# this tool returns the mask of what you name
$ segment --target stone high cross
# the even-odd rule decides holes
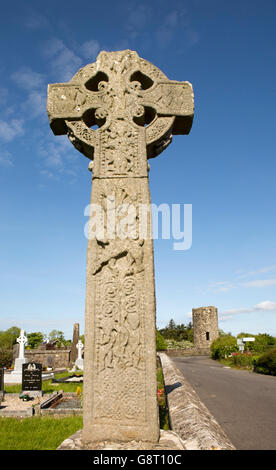
[[[147,159],[159,155],[171,142],[173,134],[188,134],[192,124],[194,107],[192,85],[188,82],[170,81],[159,69],[133,51],[126,50],[115,52],[101,52],[95,62],[79,70],[69,83],[51,84],[48,89],[48,112],[51,128],[55,135],[67,134],[74,147],[91,160],[89,167],[93,172],[91,203],[100,205],[104,212],[105,224],[108,217],[107,201],[110,196],[114,196],[116,208],[122,204],[135,205],[150,205]],[[83,441],[118,440],[140,440],[157,442],[159,438],[159,425],[156,380],[155,295],[152,239],[138,236],[124,240],[117,236],[101,240],[95,237],[88,240],[87,263],[84,380],[84,422]]]

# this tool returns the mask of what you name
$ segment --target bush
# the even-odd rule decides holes
[[[260,333],[257,335],[253,335],[249,333],[240,333],[237,337],[237,338],[248,337],[254,337],[256,341],[252,342],[249,342],[245,343],[245,349],[250,351],[253,353],[257,353],[261,354],[268,351],[268,350],[272,349],[276,346],[276,342],[274,338],[270,335],[266,333]]]
[[[254,372],[261,373],[263,374],[276,376],[276,348],[275,348],[270,351],[265,353],[257,359],[254,362]]]
[[[166,350],[167,348],[167,344],[164,338],[161,333],[157,330],[156,333],[156,347],[157,351]]]
[[[237,341],[236,338],[229,334],[218,337],[218,338],[212,342],[211,347],[211,357],[214,359],[219,359],[229,357],[233,352],[238,351]]]
[[[173,349],[171,350],[180,349],[188,349],[193,348],[194,344],[190,341],[186,340],[179,341],[172,339],[168,339],[166,340],[167,344],[167,349]]]
[[[0,367],[10,367],[12,363],[13,359],[13,352],[12,350],[0,349]]]
[[[244,367],[248,367],[251,369],[256,358],[256,356],[253,356],[250,352],[244,353],[237,352],[232,354],[232,360],[234,365]]]

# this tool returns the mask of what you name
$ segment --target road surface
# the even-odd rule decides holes
[[[242,370],[238,370],[224,367],[219,363],[207,357],[197,356],[189,357],[171,357],[173,361],[193,387],[202,401],[216,419],[237,449],[244,450],[276,450],[276,377],[259,374]]]

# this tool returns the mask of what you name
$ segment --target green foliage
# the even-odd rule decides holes
[[[40,332],[35,332],[27,334],[28,344],[28,346],[32,349],[36,348],[37,346],[43,342],[44,334]]]
[[[254,360],[254,371],[258,373],[262,373],[263,374],[276,376],[276,347],[260,356],[259,358]]]
[[[10,350],[0,349],[0,367],[10,367],[12,363],[13,359],[13,354],[12,350]]]
[[[50,341],[58,340],[57,341],[57,348],[66,347],[70,345],[71,345],[71,340],[66,340],[62,331],[53,329],[55,330],[53,330],[51,331],[48,336]]]
[[[13,346],[16,342],[16,341],[20,334],[20,328],[14,326],[10,328],[5,331],[0,331],[0,349],[5,350],[12,350]]]
[[[238,353],[233,353],[232,358],[232,362],[234,365],[239,367],[252,369],[252,368],[254,361],[257,357],[255,356],[250,352],[245,353],[237,352]]]
[[[215,340],[212,342],[211,347],[211,357],[214,359],[219,359],[228,357],[232,352],[238,351],[237,341],[236,338],[229,334],[221,336],[220,336]]]
[[[271,349],[276,346],[276,343],[275,338],[270,335],[266,333],[260,333],[257,335],[253,335],[249,333],[243,333],[243,332],[239,334],[238,333],[237,338],[250,337],[254,337],[256,341],[252,342],[246,342],[245,345],[245,350],[251,351],[252,353],[256,353],[261,354]]]
[[[193,327],[191,322],[187,325],[182,324],[178,325],[175,323],[173,319],[171,319],[168,324],[165,328],[159,330],[162,335],[166,340],[168,339],[178,341],[193,341]]]
[[[167,348],[167,344],[164,338],[161,333],[157,330],[156,333],[156,347],[157,351],[166,350]]]

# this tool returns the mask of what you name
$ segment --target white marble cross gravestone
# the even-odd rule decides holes
[[[27,357],[26,359],[24,354],[25,346],[26,345],[28,340],[24,333],[24,330],[22,329],[21,328],[20,335],[17,339],[17,341],[19,344],[19,354],[18,358],[15,359],[15,364],[13,374],[21,374],[22,376],[22,365],[29,362],[28,361]]]
[[[83,363],[82,352],[84,348],[83,344],[81,340],[79,340],[76,346],[76,347],[78,351],[78,357],[75,363],[75,364],[79,369],[83,370]]]

